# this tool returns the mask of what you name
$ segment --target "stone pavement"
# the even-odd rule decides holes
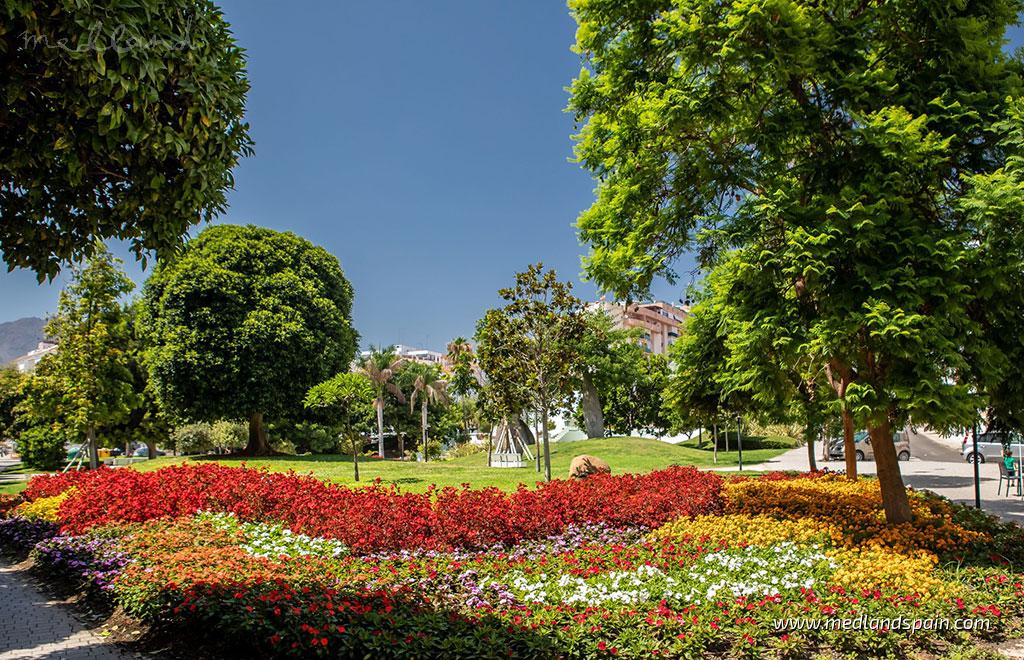
[[[957,502],[974,505],[974,490],[973,467],[959,456],[960,439],[956,438],[944,438],[930,432],[919,431],[929,445],[929,460],[923,460],[914,456],[908,461],[899,463],[905,484],[918,489],[927,489]],[[979,465],[982,510],[1024,525],[1024,501],[1021,497],[997,495],[998,479],[998,465],[992,462]],[[746,465],[744,469],[757,470],[808,470],[807,447],[799,447],[763,463]],[[845,469],[844,461],[823,461],[819,455],[817,459],[817,467],[840,471]],[[875,475],[875,464],[869,460],[858,463],[859,474]],[[715,470],[724,473],[737,469],[732,467]],[[911,438],[911,450],[913,454],[916,440]],[[935,455],[944,448],[947,453],[943,455]]]
[[[68,610],[39,592],[29,581],[23,571],[6,564],[0,564],[0,660],[26,660],[30,659],[61,660],[120,660],[137,656],[122,652],[116,647],[89,631],[86,626],[72,617]]]

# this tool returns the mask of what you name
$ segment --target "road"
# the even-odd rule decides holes
[[[973,505],[975,501],[973,467],[959,456],[960,438],[952,437],[942,437],[927,431],[920,430],[911,437],[911,460],[899,463],[905,484],[918,489],[927,489],[961,503]],[[993,463],[979,465],[982,508],[1005,519],[1024,524],[1024,499],[1014,496],[997,495],[999,467]],[[799,447],[764,463],[744,467],[753,470],[795,470],[802,471],[807,469],[807,452],[805,447]],[[846,469],[843,461],[822,461],[819,455],[817,462],[818,467],[838,471]],[[875,475],[875,463],[869,460],[858,463],[858,472],[865,475]],[[717,471],[725,473],[736,468],[724,468]]]
[[[960,437],[941,437],[929,432],[921,430],[910,430],[911,455],[923,461],[958,463],[965,463],[960,451]]]

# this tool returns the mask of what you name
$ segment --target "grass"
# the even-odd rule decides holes
[[[20,492],[25,489],[27,482],[23,481],[19,481],[17,482],[12,482],[0,484],[0,494],[15,494]]]
[[[640,473],[675,465],[695,465],[701,467],[737,466],[739,453],[719,451],[717,466],[713,461],[713,453],[710,447],[676,446],[650,439],[617,437],[551,444],[552,477],[566,477],[571,459],[580,454],[594,455],[608,462],[614,474],[633,472]],[[431,485],[455,487],[466,482],[474,487],[494,486],[506,490],[513,490],[520,484],[532,486],[542,478],[533,465],[517,469],[487,467],[485,451],[469,456],[455,459],[422,463],[360,458],[360,475],[363,484],[378,478],[385,483],[395,484],[405,491],[424,491]],[[354,484],[351,457],[346,455],[303,455],[260,458],[219,457],[163,457],[131,465],[133,469],[148,471],[175,464],[198,464],[209,461],[236,466],[265,467],[273,471],[295,471],[339,483]],[[777,456],[796,444],[791,439],[773,439],[760,443],[750,438],[751,449],[744,449],[744,465],[753,465]]]

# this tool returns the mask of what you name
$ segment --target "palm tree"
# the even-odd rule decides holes
[[[472,356],[473,351],[470,343],[465,337],[459,336],[449,342],[447,348],[447,358],[449,362],[453,364],[457,363],[460,357],[465,354]]]
[[[421,404],[421,430],[424,461],[428,461],[428,403],[440,404],[448,402],[447,387],[447,382],[443,380],[440,371],[434,365],[424,364],[416,366],[416,373],[410,400],[410,411],[414,410],[417,397]]]
[[[384,425],[383,414],[387,393],[394,395],[400,403],[404,403],[404,395],[393,380],[396,372],[404,361],[401,357],[397,356],[394,345],[384,348],[371,346],[370,354],[363,359],[355,371],[368,378],[373,387],[375,395],[374,406],[376,410],[378,434],[378,453],[382,459],[384,455],[384,443],[383,439]]]

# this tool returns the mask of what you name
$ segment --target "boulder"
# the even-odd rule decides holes
[[[581,455],[574,458],[570,464],[569,473],[569,478],[583,479],[593,474],[604,473],[609,475],[611,471],[608,464],[599,458],[587,455]]]

